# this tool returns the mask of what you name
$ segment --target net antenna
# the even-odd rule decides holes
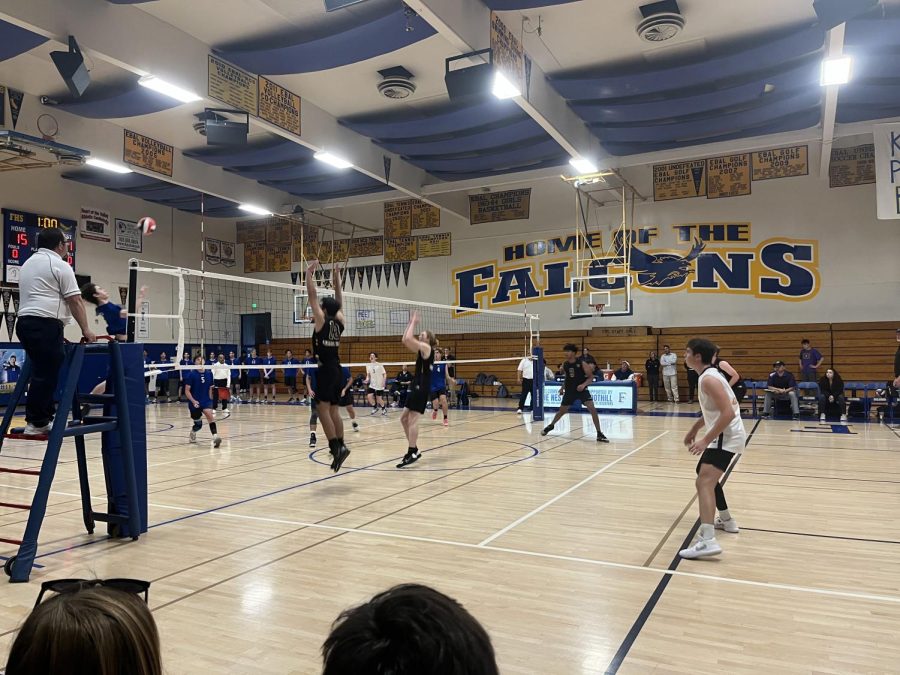
[[[602,170],[594,173],[561,178],[572,186],[575,194],[575,257],[570,290],[570,319],[600,318],[604,316],[633,316],[631,253],[635,237],[633,226],[635,202],[646,199],[615,170]],[[610,212],[605,208],[621,205],[621,215],[610,224]]]

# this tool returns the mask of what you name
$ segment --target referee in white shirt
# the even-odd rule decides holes
[[[94,343],[96,336],[91,332],[73,269],[60,257],[66,253],[67,244],[64,234],[59,229],[42,229],[37,236],[38,249],[22,266],[19,284],[20,302],[16,332],[31,364],[31,380],[26,403],[26,435],[39,435],[48,433],[55,410],[54,398],[59,376],[59,371],[65,357],[63,342],[64,326],[75,318],[86,341]]]
[[[522,386],[521,392],[516,413],[520,414],[523,412],[528,395],[532,393],[533,383],[534,361],[531,357],[525,357],[520,362],[517,369],[517,376]]]

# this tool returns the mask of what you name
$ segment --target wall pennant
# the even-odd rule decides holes
[[[371,285],[374,272],[374,266],[370,265],[366,265],[365,271],[367,282],[368,288],[371,289]]]
[[[390,288],[391,272],[392,264],[383,264],[383,270],[385,278],[386,286]]]
[[[348,268],[345,264],[344,266],[340,268],[340,272],[341,282],[342,287],[346,286],[348,274]]]
[[[401,263],[394,263],[391,265],[394,276],[395,284],[398,288],[400,283]]]
[[[356,268],[354,267],[347,268],[351,289],[355,289],[356,275]]]
[[[15,130],[22,108],[24,96],[24,92],[8,89],[8,95],[10,108],[12,128]]]
[[[361,266],[356,268],[357,278],[357,283],[361,291],[363,285],[365,271],[365,267]]]
[[[7,313],[5,316],[8,336],[10,341],[14,340],[15,330],[14,332],[17,316],[18,315],[11,313]]]
[[[119,286],[118,288],[120,296],[121,305],[124,307],[127,307],[128,290],[128,286]]]
[[[20,301],[20,294],[18,289],[13,289],[12,294],[13,305],[15,314],[18,314],[19,307]]]
[[[295,272],[291,271],[290,274],[291,282],[293,285],[297,285],[299,280],[300,272]]]
[[[411,266],[411,262],[407,261],[402,263],[402,268],[404,280],[404,284],[408,286],[408,282]]]
[[[8,288],[3,288],[2,291],[3,313],[5,313],[9,311],[10,302],[12,297],[12,289]]]
[[[382,265],[374,265],[374,269],[376,280],[376,284],[379,289],[380,285],[382,276]]]
[[[386,185],[390,186],[390,178],[391,170],[392,158],[386,155],[383,155],[383,160],[385,177],[385,181]]]

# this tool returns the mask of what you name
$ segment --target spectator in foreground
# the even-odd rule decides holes
[[[797,382],[793,375],[785,369],[784,361],[777,361],[772,365],[775,369],[768,377],[762,417],[767,417],[774,413],[774,400],[790,400],[794,420],[799,419],[799,401],[797,391]]]
[[[825,411],[829,404],[836,404],[840,410],[840,422],[847,422],[844,392],[843,394],[844,386],[841,376],[833,369],[829,367],[823,377],[818,382],[819,395],[818,397],[820,422],[826,422],[826,415]]]
[[[824,358],[820,352],[814,348],[811,348],[809,339],[803,339],[801,343],[801,350],[799,356],[799,364],[801,372],[801,380],[804,382],[817,382],[817,369],[823,362]]]
[[[332,627],[332,631],[323,645],[324,675],[499,675],[490,637],[476,619],[455,600],[429,587],[415,584],[404,584],[378,594],[364,604],[342,612]]]
[[[47,581],[43,586],[36,606],[22,626],[10,650],[6,675],[120,675],[163,675],[158,631],[147,605],[136,593],[146,593],[149,583],[130,580],[102,581]],[[58,594],[41,604],[40,599],[48,588],[54,589],[53,584],[60,585]],[[129,585],[144,584],[141,588],[117,589]]]

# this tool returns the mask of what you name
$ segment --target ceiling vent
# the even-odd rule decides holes
[[[412,82],[413,74],[401,66],[378,71],[383,80],[377,84],[378,90],[385,98],[397,100],[402,100],[410,97],[416,90],[416,85]]]
[[[642,6],[640,10],[643,18],[637,27],[637,34],[645,41],[653,43],[663,42],[671,39],[680,34],[684,27],[686,22],[684,17],[681,13],[676,0],[663,0],[661,1]]]

